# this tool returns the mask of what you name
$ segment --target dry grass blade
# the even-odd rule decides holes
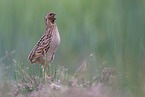
[[[11,59],[16,63],[15,65],[19,67],[24,74],[28,77],[36,89],[36,86],[34,82],[31,78],[21,67],[21,66],[18,65],[15,59]],[[20,72],[15,70],[15,71],[21,75]]]
[[[76,71],[72,77],[72,79],[74,79],[77,73],[84,67],[86,67],[88,61],[93,55],[94,54],[90,54],[88,59],[85,60],[82,64]]]

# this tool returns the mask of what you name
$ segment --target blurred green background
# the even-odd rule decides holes
[[[14,62],[12,60],[13,57],[18,63],[29,66],[31,64],[27,61],[27,57],[33,47],[44,33],[45,29],[44,16],[49,12],[55,12],[57,20],[56,21],[60,34],[61,38],[61,43],[56,53],[55,59],[52,64],[62,65],[70,70],[67,71],[71,74],[77,70],[84,60],[86,60],[90,54],[93,54],[93,61],[89,68],[90,68],[90,73],[96,74],[98,67],[104,66],[109,67],[113,67],[122,73],[123,78],[121,82],[122,88],[123,91],[132,93],[138,97],[143,97],[143,93],[145,84],[145,36],[145,0],[81,0],[0,0],[0,60],[1,58],[0,65],[1,63],[0,73],[3,69],[3,66],[7,66],[12,69],[8,69],[8,75],[10,78]],[[14,50],[16,52],[12,55],[9,53]],[[5,59],[6,50],[9,55]],[[39,65],[37,64],[33,66],[39,67]]]

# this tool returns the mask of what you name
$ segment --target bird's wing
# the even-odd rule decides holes
[[[47,30],[36,44],[30,53],[28,57],[28,61],[29,59],[32,64],[38,61],[38,58],[45,56],[45,55],[50,47],[51,42],[52,38],[52,32],[53,28],[52,30],[51,28]]]

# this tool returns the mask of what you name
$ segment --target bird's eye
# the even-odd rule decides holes
[[[52,15],[52,13],[49,14]]]

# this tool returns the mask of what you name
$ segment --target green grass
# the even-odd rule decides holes
[[[79,91],[83,91],[84,94],[87,88],[89,92],[91,87],[95,92],[96,88],[100,91],[103,92],[106,87],[111,89],[112,91],[109,95],[114,95],[113,93],[112,87],[116,88],[120,88],[116,86],[113,86],[118,83],[118,79],[122,77],[117,75],[119,75],[119,72],[112,68],[106,67],[102,68],[101,72],[97,72],[98,74],[93,76],[94,75],[89,75],[92,77],[88,77],[88,79],[85,74],[89,73],[88,71],[88,67],[91,66],[90,64],[93,58],[93,54],[90,54],[88,58],[83,61],[79,68],[75,71],[73,75],[71,75],[68,73],[68,69],[64,68],[64,66],[56,65],[54,65],[48,66],[48,70],[44,70],[46,75],[43,76],[43,72],[42,72],[41,68],[37,69],[37,72],[34,70],[34,66],[33,66],[29,64],[29,66],[23,64],[19,64],[15,61],[17,60],[11,59],[15,62],[14,67],[15,67],[12,79],[15,82],[8,83],[10,82],[5,82],[3,88],[0,88],[3,90],[7,85],[7,92],[3,94],[1,91],[0,94],[2,94],[2,96],[23,96],[36,96],[33,94],[36,94],[42,97],[55,97],[59,97],[59,95],[69,95],[66,93],[69,93],[70,89],[71,89],[78,92],[80,96],[81,95],[84,95]],[[90,96],[94,95],[98,96],[105,97],[108,95],[101,94],[91,94]],[[120,97],[121,93],[119,92],[118,96],[116,97]],[[42,95],[40,92],[44,92],[43,96]],[[61,93],[63,90],[64,94]],[[47,93],[50,95],[52,96],[48,96]],[[39,70],[40,72],[39,74],[38,72]],[[76,97],[79,95],[75,94],[77,95]],[[124,96],[126,95],[124,94],[123,94]],[[52,91],[54,92],[49,92]],[[87,91],[86,94],[87,96]]]
[[[88,78],[83,75],[88,73],[89,62],[90,63],[93,56],[93,54],[89,54],[91,55],[87,59],[83,61],[79,68],[75,71],[73,75],[68,74],[68,69],[67,69],[62,66],[56,66],[54,65],[48,66],[48,70],[47,72],[45,67],[45,74],[48,74],[43,77],[43,74],[41,68],[36,71],[40,71],[39,75],[34,69],[34,66],[31,65],[30,64],[28,68],[27,66],[23,64],[18,64],[13,58],[13,60],[15,63],[14,68],[15,66],[15,69],[12,77],[14,82],[8,83],[10,82],[5,82],[3,87],[1,89],[3,90],[5,86],[6,88],[7,93],[0,93],[3,96],[27,96],[36,96],[33,94],[36,94],[42,97],[55,97],[59,97],[59,95],[63,95],[69,93],[70,90],[68,89],[71,89],[81,94],[78,95],[82,95],[80,91],[86,92],[84,91],[87,91],[83,89],[87,89],[91,88],[95,90],[96,88],[100,90],[98,91],[102,91],[103,87],[109,86],[111,90],[111,88],[116,80],[117,79],[112,78],[112,76],[117,78],[118,80],[117,74],[112,73],[115,71],[112,69],[110,68],[101,70],[101,72],[98,72],[97,77],[96,75],[92,78],[88,80]],[[40,92],[44,92],[43,96],[42,95]],[[101,83],[101,87],[97,86]],[[65,94],[61,94],[62,90],[64,93]],[[101,95],[99,94],[95,94],[96,96]],[[111,95],[113,95],[113,93],[108,94]],[[52,96],[48,96],[47,93],[50,95]],[[103,97],[107,97],[105,96],[100,96]],[[50,92],[50,91],[52,91],[54,92]],[[105,75],[108,74],[107,76]]]
[[[45,81],[47,83],[51,82],[50,83],[62,82],[60,83],[67,83],[72,80],[75,80],[77,78],[81,79],[79,77],[81,73],[81,72],[85,72],[85,70],[83,69],[87,68],[86,65],[88,65],[88,61],[89,61],[92,55],[88,57],[88,59],[83,62],[82,64],[76,71],[72,76],[67,73],[68,69],[64,68],[64,66],[57,65],[53,65],[49,66],[48,64],[47,70],[45,67],[44,71],[44,75],[43,77],[43,73],[40,67],[37,71],[37,73],[34,69],[34,66],[30,65],[28,67],[23,64],[18,64],[13,58],[13,60],[15,63],[15,68],[14,73],[13,80],[17,81],[21,80],[22,82],[26,83],[26,81],[30,82],[31,86],[33,86],[33,89],[36,89],[38,87],[39,83],[43,83],[44,85]],[[40,71],[39,75],[38,72],[38,71]]]

